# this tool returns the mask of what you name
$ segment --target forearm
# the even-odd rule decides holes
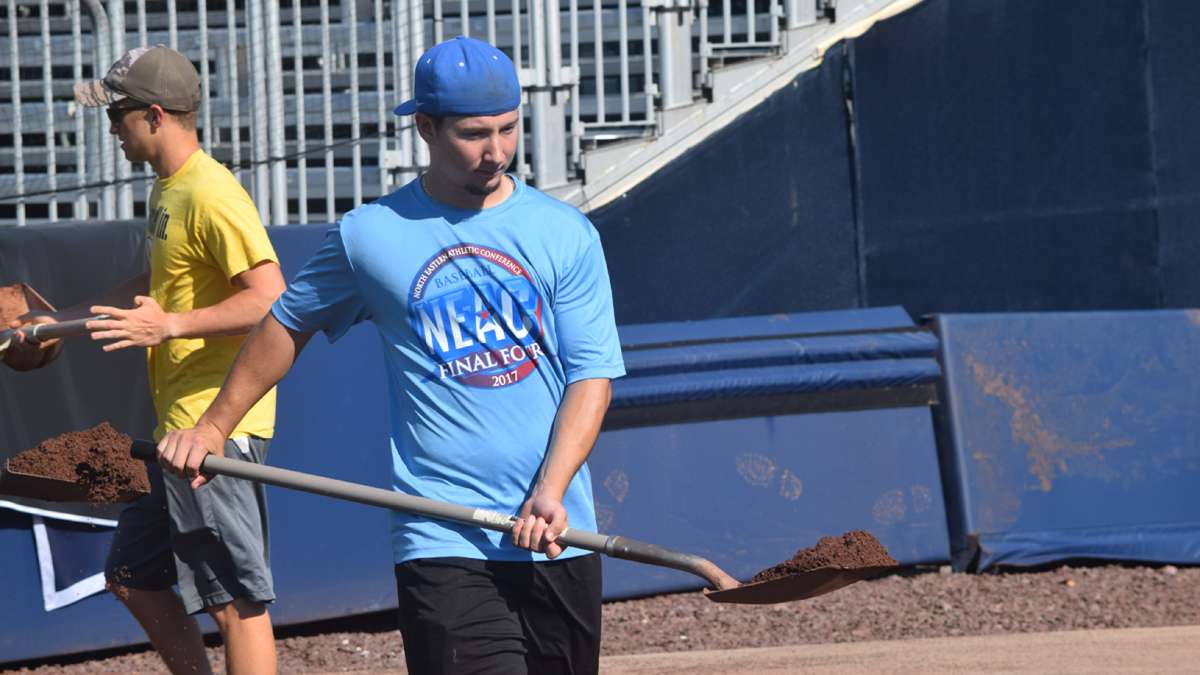
[[[280,324],[273,315],[268,313],[251,332],[245,341],[217,397],[200,419],[197,425],[209,424],[217,428],[227,438],[243,417],[289,370],[311,335],[307,333],[293,333]]]
[[[540,470],[535,488],[535,494],[545,494],[561,500],[574,476],[590,454],[598,435],[611,398],[611,382],[607,379],[590,379],[576,382],[568,386],[556,416],[549,449]]]
[[[269,311],[278,294],[252,288],[244,288],[218,304],[186,312],[167,314],[167,332],[169,339],[190,338],[199,338],[245,334],[255,328]]]

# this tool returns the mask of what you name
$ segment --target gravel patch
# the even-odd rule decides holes
[[[709,602],[699,593],[673,594],[605,604],[603,655],[743,648],[821,643],[1055,631],[1094,628],[1147,627],[1200,624],[1200,568],[1134,567],[1110,565],[982,575],[911,571],[853,585],[820,598],[777,605],[741,606]],[[404,666],[401,641],[390,612],[279,630],[280,672],[307,673],[400,670]],[[132,673],[164,672],[154,652],[143,650],[2,669],[0,673],[76,674],[109,672]],[[220,649],[209,650],[215,667],[221,669]]]

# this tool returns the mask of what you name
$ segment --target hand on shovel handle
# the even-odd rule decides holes
[[[14,344],[26,343],[32,345],[49,346],[45,344],[64,337],[88,333],[87,323],[91,321],[107,319],[107,315],[98,315],[67,321],[57,321],[46,315],[36,315],[31,318],[31,322],[23,326],[16,326],[0,331],[0,353]]]
[[[25,321],[14,321],[11,328],[0,330],[0,356],[10,368],[20,371],[28,371],[48,365],[62,348],[58,338],[87,333],[86,323],[99,317],[68,321],[56,321],[53,317],[43,314],[21,316]]]

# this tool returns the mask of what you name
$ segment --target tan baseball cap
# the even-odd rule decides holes
[[[195,67],[183,54],[161,45],[151,47],[140,47],[127,51],[110,69],[103,79],[79,82],[74,87],[75,102],[88,107],[106,106],[126,98],[149,104],[156,104],[167,110],[182,112],[197,111],[200,99],[200,79]]]

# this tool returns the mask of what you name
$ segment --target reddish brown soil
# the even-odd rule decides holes
[[[7,323],[30,311],[25,296],[23,284],[15,284],[8,286],[0,286],[0,330],[7,328]]]
[[[24,284],[0,286],[0,329],[8,329],[8,323],[33,310],[54,311],[53,307],[33,289]],[[55,359],[62,349],[62,343],[58,342],[49,347],[44,345],[38,349],[18,349],[10,348],[2,353],[3,362],[12,369],[18,371],[28,371],[45,366]]]
[[[149,493],[149,483],[144,463],[132,458],[129,453],[133,441],[129,436],[117,431],[106,422],[85,431],[67,433],[50,439],[9,459],[7,468],[11,471],[79,484],[86,489],[88,501],[94,503],[113,503],[134,492]]]
[[[751,583],[774,579],[825,567],[844,569],[851,569],[869,567],[889,567],[898,566],[897,562],[874,536],[867,532],[858,530],[839,536],[822,537],[814,547],[799,550],[791,559],[760,572],[751,579]]]
[[[1200,624],[1200,568],[1108,566],[1098,567],[1063,567],[1043,571],[995,574],[915,573],[911,570],[856,584],[818,598],[776,605],[737,605],[711,602],[700,592],[665,595],[604,604],[601,654],[614,655],[973,635],[990,635],[1103,628],[1147,627]],[[393,611],[314,624],[278,628],[279,672],[292,674],[344,672],[403,673],[404,651]],[[53,662],[0,665],[0,674],[81,675],[96,673],[166,673],[157,654],[142,647],[120,652],[65,657]],[[224,666],[221,649],[210,636],[209,657],[218,673]],[[652,672],[684,672],[679,669],[657,669]],[[1007,665],[1001,658],[997,670]]]

